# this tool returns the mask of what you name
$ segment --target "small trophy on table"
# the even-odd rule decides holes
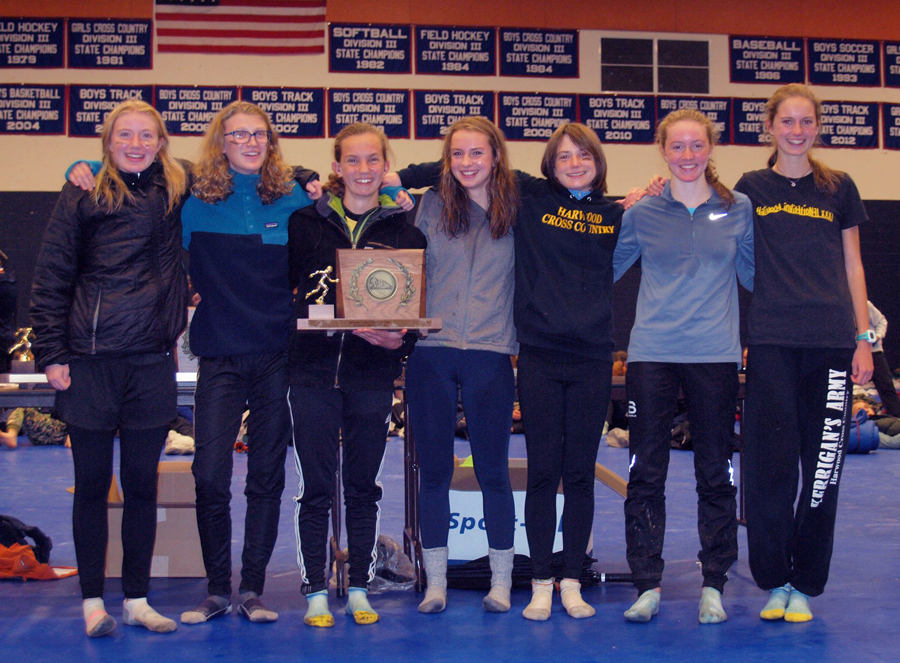
[[[425,318],[424,249],[338,249],[336,253],[336,276],[332,278],[332,265],[312,273],[309,278],[319,278],[316,287],[306,295],[306,299],[319,295],[309,307],[309,319],[298,319],[298,330],[316,330],[341,331],[357,329],[418,330],[424,334],[430,331],[439,331],[442,325],[440,318]],[[336,307],[323,304],[329,289],[329,284],[336,284]]]

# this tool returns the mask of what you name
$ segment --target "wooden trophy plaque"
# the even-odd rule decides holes
[[[374,329],[439,331],[442,325],[440,318],[426,318],[425,267],[425,249],[337,249],[336,254],[336,311],[333,318],[313,317],[298,320],[298,329],[310,329],[334,331],[367,328]]]

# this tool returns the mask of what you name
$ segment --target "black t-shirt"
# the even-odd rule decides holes
[[[754,210],[755,236],[755,283],[749,318],[749,343],[801,347],[855,348],[856,323],[844,264],[842,231],[868,220],[855,183],[843,173],[837,191],[831,196],[816,190],[813,174],[792,181],[768,168],[744,174],[734,188],[750,197]]]

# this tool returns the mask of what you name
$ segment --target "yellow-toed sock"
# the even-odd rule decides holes
[[[367,599],[367,590],[362,588],[350,588],[348,594],[348,600],[346,608],[346,612],[353,617],[356,623],[362,625],[367,625],[376,623],[379,619],[379,614],[372,608]]]
[[[327,590],[323,590],[307,595],[308,608],[304,618],[304,623],[311,626],[326,628],[334,626],[334,618],[328,607],[328,599]]]

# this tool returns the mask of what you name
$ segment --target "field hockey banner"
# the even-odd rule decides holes
[[[879,42],[874,41],[827,40],[807,39],[807,48],[809,67],[809,83],[818,85],[866,86],[870,87],[881,86],[882,80]]]
[[[242,100],[256,104],[268,113],[276,131],[281,138],[323,138],[325,126],[324,100],[325,96],[324,89],[276,88],[242,87],[241,92]]]
[[[506,29],[500,28],[500,76],[521,76],[555,78],[575,78],[579,76],[578,59],[578,31],[541,30],[525,29]]]
[[[94,137],[100,135],[103,122],[108,113],[122,102],[131,99],[139,99],[151,104],[153,100],[153,86],[69,85],[69,116],[68,135],[74,137]]]
[[[356,122],[365,122],[381,128],[389,138],[410,138],[410,96],[408,90],[328,89],[329,137],[334,137],[345,127]]]
[[[601,95],[583,95],[579,96],[579,116],[582,123],[595,130],[603,143],[618,143],[645,144],[654,142],[655,124],[655,102],[652,96]]]
[[[529,94],[500,92],[499,97],[499,126],[508,140],[546,140],[560,124],[576,121],[576,94]]]
[[[419,90],[414,90],[415,135],[416,139],[442,138],[454,122],[466,116],[482,116],[494,122],[495,114],[494,92]]]
[[[155,86],[155,107],[162,116],[168,133],[172,135],[203,135],[215,115],[226,106],[238,98],[238,87],[167,86]]]
[[[60,68],[64,66],[63,47],[64,19],[46,19],[0,18],[0,68]]]
[[[822,119],[820,129],[820,136],[824,145],[829,147],[878,148],[879,103],[843,102],[822,102]]]
[[[900,42],[883,42],[884,72],[884,85],[887,87],[900,87]]]
[[[496,28],[485,29],[460,27],[424,26],[416,28],[416,74],[486,75],[496,75]]]
[[[736,98],[732,100],[733,112],[733,145],[752,146],[767,145],[771,143],[771,138],[765,128],[765,115],[766,99],[748,99]]]
[[[329,27],[329,72],[371,73],[411,73],[411,26],[358,24],[342,24],[332,23]]]
[[[900,104],[882,103],[883,133],[884,149],[900,150]]]
[[[68,68],[107,69],[152,69],[152,36],[151,21],[98,20],[68,19]]]
[[[731,140],[731,105],[732,101],[730,98],[686,97],[657,96],[657,123],[674,111],[684,109],[690,109],[697,110],[707,116],[713,123],[718,134],[718,144],[729,144]]]
[[[731,83],[766,83],[780,85],[805,82],[805,62],[802,38],[754,36],[729,36],[730,66]]]
[[[0,88],[0,134],[55,135],[65,134],[65,85],[10,85],[2,84]]]

